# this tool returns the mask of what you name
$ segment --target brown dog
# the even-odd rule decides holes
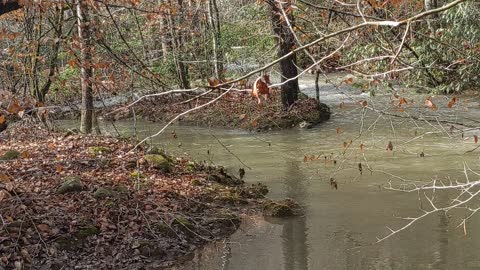
[[[270,96],[270,92],[269,85],[271,84],[270,81],[269,75],[266,74],[261,77],[257,78],[253,85],[252,93],[252,97],[254,97],[257,99],[257,103],[261,105],[261,101],[260,96],[263,95],[266,101]]]

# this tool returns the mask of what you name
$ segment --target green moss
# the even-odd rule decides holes
[[[240,191],[240,196],[244,197],[245,198],[251,198],[255,199],[264,198],[264,197],[269,191],[266,185],[260,184],[262,183],[257,183],[259,184],[254,184],[248,187],[241,188]]]
[[[284,199],[286,200],[276,201],[266,201],[263,206],[263,213],[265,216],[278,217],[287,217],[297,215],[301,212],[301,208],[299,204],[293,200],[291,199]]]
[[[64,180],[64,182],[57,191],[57,193],[62,194],[73,192],[79,192],[83,190],[83,185],[79,176],[69,176],[71,177],[66,177]]]
[[[243,198],[236,192],[232,190],[233,191],[224,191],[217,195],[215,199],[219,200],[220,201],[225,204],[234,205],[244,204],[248,204],[248,201]]]
[[[134,247],[136,247],[139,251],[142,256],[147,257],[151,259],[157,259],[164,258],[166,254],[165,250],[163,248],[159,247],[157,243],[143,240],[141,241],[136,242],[138,243],[134,243]]]
[[[92,225],[87,225],[79,228],[74,234],[74,236],[78,239],[82,240],[88,238],[88,237],[96,235],[100,233],[100,231],[96,226]]]
[[[171,237],[175,236],[175,233],[171,227],[166,224],[162,221],[154,224],[153,227],[161,233],[159,234],[165,235],[163,236]]]
[[[111,148],[107,147],[99,146],[95,146],[91,147],[88,147],[88,152],[91,156],[96,157],[96,156],[105,154],[110,153],[112,152]]]
[[[62,235],[54,240],[55,245],[57,246],[59,250],[72,250],[76,249],[80,242],[81,241],[75,240],[71,235],[65,234],[67,235]]]
[[[225,173],[224,174],[223,170],[219,170],[216,172],[212,172],[212,173],[208,175],[207,180],[209,181],[216,182],[223,185],[230,186],[237,186],[243,184],[244,182],[236,177]]]
[[[0,160],[11,160],[18,159],[20,157],[21,153],[19,151],[15,150],[8,150],[1,158],[0,156]]]
[[[202,184],[202,182],[198,179],[194,179],[191,181],[191,185],[194,186],[201,186]]]
[[[171,164],[163,155],[153,154],[143,156],[149,165],[150,166],[157,169],[161,170],[165,172],[170,172],[171,170]]]
[[[115,186],[110,188],[100,187],[95,191],[93,195],[96,199],[100,199],[111,198],[115,200],[116,199],[123,198],[127,197],[128,193],[128,189],[124,186],[120,185],[119,186]]]
[[[298,98],[299,100],[308,99],[309,98],[308,95],[307,95],[304,93],[303,92],[299,92],[298,94]]]
[[[193,162],[188,162],[186,166],[187,167],[185,167],[188,172],[195,172],[197,169],[197,167],[195,163]]]
[[[117,206],[117,203],[113,200],[107,199],[109,200],[107,200],[104,202],[105,206],[109,208],[113,208]]]
[[[173,222],[172,225],[173,225],[177,224],[177,228],[188,234],[192,232],[189,232],[194,229],[194,226],[190,220],[182,216],[177,216]]]
[[[123,195],[127,195],[128,193],[128,188],[126,186],[122,185],[118,185],[114,187],[113,190],[123,196]]]
[[[136,179],[145,177],[137,170],[134,171],[130,173],[130,177]]]
[[[293,216],[294,214],[293,210],[288,206],[287,205],[271,201],[264,204],[263,212],[265,216],[280,217],[284,217]]]
[[[132,169],[137,168],[137,160],[133,159],[132,160],[128,160],[126,165],[124,166],[128,169]]]
[[[93,195],[96,199],[100,199],[104,198],[111,197],[111,198],[116,196],[115,192],[111,190],[101,187],[95,191]]]
[[[239,219],[238,215],[232,211],[228,209],[224,208],[221,208],[217,210],[215,214],[215,218],[217,218],[233,220]]]
[[[153,146],[149,148],[146,152],[148,154],[159,155],[163,155],[164,153],[164,151],[163,151],[157,147]]]
[[[111,160],[109,159],[104,158],[100,158],[98,161],[98,165],[101,167],[107,167],[111,164]]]

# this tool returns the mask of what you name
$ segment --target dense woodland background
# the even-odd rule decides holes
[[[302,0],[294,1],[203,0],[153,1],[44,1],[39,2],[3,0],[0,37],[2,50],[0,76],[1,88],[17,97],[31,97],[37,101],[51,105],[81,100],[83,92],[84,119],[91,119],[93,114],[92,100],[125,93],[148,93],[208,86],[207,79],[214,76],[219,82],[234,81],[236,88],[248,88],[261,73],[271,73],[282,77],[282,103],[287,107],[297,99],[298,87],[297,79],[288,80],[307,70],[312,73],[324,74],[328,72],[347,71],[369,80],[356,86],[365,88],[381,83],[387,87],[394,82],[417,88],[424,92],[447,93],[478,89],[480,43],[480,7],[476,1],[399,0],[347,2]],[[86,120],[83,131],[90,132],[91,124]]]

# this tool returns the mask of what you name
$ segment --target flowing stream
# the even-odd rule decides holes
[[[284,219],[247,218],[241,228],[230,239],[209,245],[195,254],[178,269],[253,269],[271,270],[338,269],[480,269],[480,216],[472,216],[465,229],[457,226],[466,214],[461,210],[433,213],[415,223],[410,227],[377,244],[377,239],[389,234],[389,228],[396,229],[409,222],[403,217],[414,217],[422,214],[421,208],[431,210],[422,192],[405,192],[386,190],[390,182],[396,187],[411,182],[419,184],[435,179],[448,179],[465,182],[464,164],[468,165],[473,171],[480,171],[479,156],[480,150],[465,154],[476,146],[473,135],[478,133],[477,129],[468,130],[461,136],[456,126],[450,131],[451,125],[433,121],[429,122],[408,118],[408,113],[419,115],[427,113],[449,121],[462,123],[476,120],[480,114],[478,102],[458,102],[453,109],[446,109],[449,97],[434,97],[439,108],[436,112],[423,107],[425,97],[409,93],[407,100],[415,99],[415,104],[406,110],[389,111],[406,117],[397,118],[364,109],[352,100],[367,100],[369,105],[380,110],[388,108],[392,94],[369,96],[349,87],[343,87],[340,91],[322,84],[321,100],[332,107],[332,119],[309,130],[296,129],[266,133],[256,133],[175,125],[151,141],[173,153],[190,156],[198,160],[207,160],[226,167],[232,173],[237,174],[239,167],[246,168],[246,183],[262,182],[270,188],[269,198],[293,198],[304,206],[305,214],[299,217]],[[139,121],[134,129],[133,121],[115,122],[117,129],[124,135],[136,134],[141,138],[153,134],[161,128],[162,124]],[[438,192],[434,200],[437,205],[448,205],[458,193],[452,192]],[[303,81],[303,92],[314,97],[311,79]],[[330,185],[331,177],[338,183],[338,190],[332,189]],[[471,182],[479,179],[472,173],[467,173]],[[111,126],[106,123],[105,130],[115,134]],[[394,151],[385,150],[390,140]],[[171,133],[174,129],[178,138],[173,140]],[[61,122],[66,127],[73,123]],[[479,203],[474,198],[471,206]],[[362,175],[358,163],[362,164]]]

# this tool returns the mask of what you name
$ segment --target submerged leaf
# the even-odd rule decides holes
[[[387,152],[389,149],[389,151],[393,151],[393,145],[392,141],[389,141],[386,148]]]
[[[454,104],[455,105],[457,101],[457,98],[456,97],[452,97],[452,98],[449,102],[447,106],[449,107],[447,108],[452,108]]]

